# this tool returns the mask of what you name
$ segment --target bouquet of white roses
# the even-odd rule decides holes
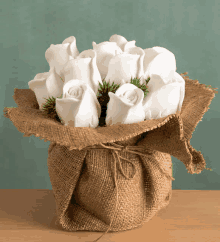
[[[35,93],[40,109],[64,124],[74,127],[93,127],[111,125],[120,123],[125,124],[137,123],[145,120],[162,118],[180,111],[184,99],[185,91],[185,82],[181,75],[176,72],[176,62],[174,54],[168,50],[162,47],[156,47],[144,49],[136,46],[136,41],[127,41],[124,37],[115,34],[111,36],[109,40],[98,44],[92,43],[93,49],[82,51],[80,54],[76,46],[76,38],[72,36],[64,40],[62,44],[52,45],[46,50],[45,57],[49,64],[50,68],[49,72],[41,73],[37,74],[33,80],[29,81],[29,87]]]
[[[190,174],[198,174],[204,169],[209,170],[202,154],[191,146],[190,141],[193,131],[208,108],[217,91],[209,86],[190,79],[184,73],[180,75],[176,72],[176,62],[174,54],[162,47],[148,48],[144,50],[139,47],[135,46],[136,41],[128,41],[120,35],[112,35],[110,40],[99,44],[93,43],[93,49],[83,51],[79,54],[76,45],[76,40],[73,36],[64,40],[62,44],[52,45],[47,49],[45,56],[50,66],[49,72],[37,74],[33,80],[29,81],[29,89],[15,89],[13,96],[18,108],[4,107],[4,115],[12,121],[15,127],[26,136],[34,135],[45,141],[50,141],[47,164],[56,204],[57,222],[61,224],[64,229],[71,231],[81,230],[94,231],[120,231],[135,228],[150,220],[159,210],[168,205],[172,194],[172,162],[171,155],[182,161]]]

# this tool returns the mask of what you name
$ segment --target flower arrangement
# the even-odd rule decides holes
[[[135,41],[128,41],[120,35],[112,35],[109,40],[98,44],[92,42],[93,48],[79,53],[74,35],[65,39],[62,44],[51,45],[44,54],[50,66],[49,72],[39,73],[28,84],[30,89],[14,89],[14,99],[19,107],[5,107],[4,112],[5,117],[10,118],[19,131],[26,136],[34,135],[51,142],[48,151],[48,169],[57,207],[57,222],[61,224],[64,229],[71,231],[81,230],[98,231],[121,231],[137,227],[152,218],[158,210],[169,204],[172,192],[172,164],[171,155],[182,161],[190,174],[199,174],[204,169],[209,170],[202,154],[191,146],[190,141],[193,131],[208,108],[217,91],[209,85],[201,84],[196,80],[191,80],[186,73],[178,74],[176,70],[176,61],[173,53],[162,47],[156,47],[143,49],[135,45]],[[111,162],[115,170],[111,171]]]
[[[103,85],[99,83],[100,88],[99,89],[97,94],[97,98],[101,106],[101,115],[99,118],[99,127],[101,127],[106,126],[105,119],[106,115],[107,105],[110,99],[108,93],[110,92],[115,93],[116,91],[120,86],[120,84],[114,84],[114,81],[112,85],[108,84],[104,79],[102,80],[103,84]],[[52,99],[50,96],[47,100],[45,97],[46,101],[44,105],[43,103],[43,110],[45,115],[51,118],[55,119],[59,122],[64,123],[61,118],[62,117],[59,117],[56,111],[56,99],[52,95]],[[130,83],[136,86],[141,89],[144,93],[144,97],[146,97],[148,92],[147,83],[149,82],[150,78],[150,76],[146,81],[145,79],[146,84],[144,85],[145,84],[140,85],[140,79],[136,78],[132,79],[132,77]],[[56,98],[62,98],[63,94],[61,96]]]
[[[136,41],[128,41],[122,36],[114,34],[108,41],[97,44],[93,42],[93,49],[85,50],[79,54],[76,44],[76,38],[72,36],[64,40],[62,44],[52,45],[45,51],[45,56],[50,66],[50,71],[47,73],[38,73],[33,80],[29,82],[29,88],[34,91],[40,107],[48,116],[55,119],[65,125],[76,127],[89,127],[96,128],[121,123],[135,123],[150,119],[162,118],[181,110],[182,103],[184,98],[185,88],[185,84],[184,80],[176,71],[176,62],[174,54],[168,50],[162,47],[156,47],[143,49],[135,45]]]

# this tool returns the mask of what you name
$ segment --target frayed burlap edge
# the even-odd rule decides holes
[[[161,119],[143,121],[138,123],[113,125],[108,127],[98,127],[95,129],[84,127],[76,127],[76,128],[65,126],[53,119],[45,117],[39,107],[34,92],[29,89],[15,89],[13,97],[19,108],[4,108],[4,116],[10,119],[20,132],[24,133],[24,137],[35,135],[46,142],[49,141],[65,146],[70,150],[76,149],[81,150],[89,146],[120,141],[124,141],[136,136],[147,132],[147,135],[138,145],[144,144],[146,148],[153,149],[170,154],[183,162],[190,173],[199,173],[205,166],[205,161],[201,153],[195,150],[190,144],[190,140],[197,124],[201,121],[203,116],[208,110],[212,100],[215,96],[216,91],[208,87],[204,84],[200,84],[197,80],[193,80],[181,74],[185,80],[185,96],[181,111],[180,113],[173,114]],[[162,135],[161,130],[166,133],[166,137],[172,136],[180,143],[181,149],[177,147],[172,148],[178,152],[168,150],[167,145],[161,147],[165,140],[164,135]],[[167,127],[166,124],[171,124],[172,122],[176,124],[176,128],[180,130],[175,135],[170,134],[172,128],[169,127],[165,132],[163,126]],[[188,161],[183,157],[187,157]]]
[[[187,72],[180,74],[184,79],[187,87],[189,84],[193,86],[201,89],[208,93],[206,97],[205,97],[203,109],[202,111],[198,110],[195,109],[196,113],[197,121],[192,125],[191,129],[187,130],[186,127],[187,126],[183,124],[185,123],[184,120],[183,113],[181,110],[181,117],[183,121],[181,125],[181,128],[182,130],[184,125],[184,137],[190,140],[192,137],[193,132],[194,132],[196,127],[201,120],[202,122],[202,118],[206,112],[207,112],[212,101],[215,96],[218,92],[219,91],[215,91],[219,88],[212,88],[211,85],[207,86],[206,84],[202,84],[197,80],[190,79],[189,76],[186,76]],[[182,109],[182,110],[185,108],[186,102],[183,102]],[[198,95],[198,93],[194,94],[197,95]]]
[[[124,124],[114,125],[107,127],[98,127],[94,129],[86,127],[76,127],[76,128],[65,126],[53,119],[47,118],[44,117],[41,110],[36,110],[29,108],[17,107],[19,108],[5,108],[4,111],[5,112],[4,116],[10,119],[19,132],[24,133],[23,137],[28,137],[33,135],[42,139],[46,142],[48,141],[55,142],[60,145],[66,146],[70,151],[74,149],[82,150],[88,146],[97,145],[104,143],[110,143],[118,141],[125,141],[136,136],[145,132],[153,130],[158,128],[162,126],[166,123],[172,118],[178,114],[173,114],[161,119],[153,120],[148,120],[137,123],[131,124]],[[36,120],[36,115],[47,122],[46,126],[39,124],[39,120]],[[58,133],[59,135],[59,139],[57,139]],[[34,113],[30,112],[34,111]]]

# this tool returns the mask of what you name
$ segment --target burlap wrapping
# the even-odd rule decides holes
[[[120,163],[117,164],[117,170],[115,171],[116,164],[114,156],[110,150],[103,148],[93,148],[84,152],[76,150],[70,151],[64,146],[52,143],[49,149],[48,167],[57,206],[57,214],[59,222],[66,229],[72,231],[76,230],[105,231],[109,228],[109,231],[120,231],[134,228],[141,225],[153,217],[158,210],[168,204],[171,198],[172,186],[171,180],[172,170],[171,155],[155,151],[145,151],[145,158],[141,158],[136,154],[129,153],[126,151],[119,151],[118,154],[132,163],[120,159]],[[136,140],[133,138],[131,142]],[[112,221],[111,228],[109,226]]]
[[[15,89],[13,97],[18,106],[17,108],[5,108],[5,117],[9,118],[17,128],[21,132],[26,136],[32,135],[51,142],[48,153],[48,166],[50,178],[56,202],[57,216],[59,223],[66,229],[70,231],[78,230],[101,231],[120,231],[134,228],[141,225],[153,217],[158,211],[169,203],[172,193],[172,168],[171,155],[183,162],[190,174],[199,173],[207,167],[203,155],[189,144],[193,131],[203,116],[215,95],[216,91],[197,81],[183,76],[185,80],[185,96],[181,112],[156,120],[147,120],[139,123],[114,125],[109,127],[99,127],[95,129],[83,127],[76,128],[65,126],[55,120],[45,117],[39,107],[34,92],[29,89]],[[122,150],[126,145],[128,150]]]

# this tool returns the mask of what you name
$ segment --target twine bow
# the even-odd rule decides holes
[[[114,143],[110,143],[115,146],[108,146],[101,144],[100,143],[101,147],[98,145],[96,145],[91,147],[87,147],[85,148],[89,150],[92,149],[111,149],[113,157],[114,157],[114,182],[116,190],[116,195],[117,199],[115,208],[114,213],[111,219],[111,221],[108,228],[99,238],[92,242],[96,242],[102,238],[109,230],[113,221],[113,219],[117,210],[118,202],[118,188],[117,184],[116,173],[117,169],[116,168],[116,163],[118,159],[118,161],[119,167],[122,174],[127,180],[133,179],[136,173],[136,169],[135,164],[131,161],[125,158],[120,156],[118,153],[118,151],[124,151],[142,156],[145,156],[150,154],[152,153],[147,152],[147,151],[144,147],[138,146],[122,146]],[[128,177],[124,172],[121,163],[120,158],[125,160],[131,164],[133,164],[132,165],[134,169],[134,173],[132,177]],[[158,166],[162,172],[163,173],[169,178],[167,179],[176,180],[164,171],[160,166]],[[143,153],[139,152],[142,151]]]

